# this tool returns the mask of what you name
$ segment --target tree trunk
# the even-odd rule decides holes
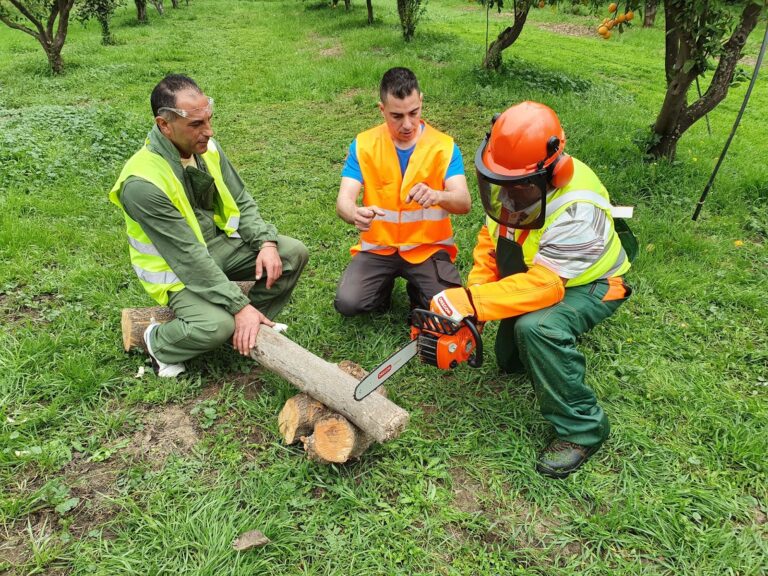
[[[484,59],[482,66],[486,69],[498,70],[502,63],[502,52],[516,41],[521,33],[527,18],[531,5],[530,0],[520,0],[515,6],[513,26],[505,28],[490,45]]]
[[[43,48],[46,52],[51,72],[55,75],[60,75],[63,71],[63,60],[61,56],[61,52],[62,46],[57,46],[56,42],[45,41],[41,41]]]
[[[147,9],[147,5],[146,0],[135,0],[135,4],[137,9],[137,18],[140,23],[148,23]]]
[[[163,0],[151,0],[153,4],[156,8],[159,15],[162,16],[164,15],[164,11]]]
[[[687,92],[700,71],[695,65],[686,72],[686,63],[690,58],[694,40],[690,36],[682,31],[679,21],[685,15],[668,2],[665,5],[666,31],[666,43],[665,64],[667,79],[667,90],[661,110],[653,127],[654,141],[647,150],[650,155],[657,158],[662,157],[674,160],[677,143],[685,131],[714,108],[726,97],[733,74],[749,35],[756,26],[762,9],[762,5],[749,3],[744,9],[737,26],[724,46],[719,62],[707,91],[691,105],[687,105]]]
[[[378,442],[383,442],[396,438],[405,428],[409,419],[409,413],[381,395],[372,394],[362,401],[354,401],[354,390],[360,379],[350,374],[341,367],[323,360],[267,326],[262,326],[258,334],[255,347],[251,352],[251,357],[264,367],[281,376],[301,390],[332,410],[341,414]],[[139,348],[144,349],[143,331],[152,319],[161,323],[171,320],[174,316],[169,307],[154,307],[150,308],[124,309],[122,315],[123,349]]]
[[[104,15],[98,15],[97,19],[101,28],[102,36],[102,45],[108,46],[113,44],[114,42],[109,25],[109,17]]]
[[[350,10],[351,4],[351,0],[345,0],[345,10],[348,11]]]
[[[374,16],[373,11],[372,0],[366,0],[367,10],[367,22],[369,25],[373,24]]]
[[[409,413],[379,394],[372,394],[361,401],[354,400],[354,390],[359,380],[338,367],[323,360],[282,335],[267,327],[263,326],[258,333],[256,346],[251,352],[251,357],[265,367],[286,379],[298,388],[334,411],[339,413],[377,441],[382,443],[395,438],[403,431],[409,421]]]
[[[179,0],[172,0],[172,8],[176,9],[179,8]]]
[[[649,28],[654,26],[656,16],[658,7],[658,0],[647,0],[645,4],[645,10],[643,24],[643,28]]]

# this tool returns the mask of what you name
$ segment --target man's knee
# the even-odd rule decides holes
[[[228,341],[233,335],[235,328],[235,321],[233,316],[223,311],[209,318],[204,322],[199,323],[194,327],[197,334],[196,336],[206,348],[213,349],[218,347]]]
[[[345,291],[338,290],[334,302],[334,307],[342,316],[349,317],[371,311],[361,306],[359,295]]]
[[[300,240],[285,236],[279,236],[278,241],[279,253],[282,260],[287,261],[290,272],[296,274],[300,273],[307,263],[309,258],[309,253],[307,248]]]

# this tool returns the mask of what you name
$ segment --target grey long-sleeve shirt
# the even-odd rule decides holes
[[[231,314],[235,314],[248,304],[249,300],[218,266],[180,213],[161,189],[139,177],[129,177],[120,193],[120,200],[129,216],[138,223],[174,272],[188,289],[211,303],[222,306]],[[176,177],[182,182],[206,243],[223,233],[215,224],[213,218],[213,202],[218,192],[202,158],[196,157],[197,168],[182,166],[178,150],[155,126],[149,133],[148,148],[168,161]],[[243,241],[256,251],[264,241],[277,241],[277,232],[274,226],[263,220],[255,202],[246,189],[244,184],[224,153],[219,149],[223,178],[240,211],[239,233]]]

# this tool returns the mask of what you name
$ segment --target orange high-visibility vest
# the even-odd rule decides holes
[[[457,248],[454,241],[449,212],[438,205],[425,209],[416,202],[405,203],[406,196],[415,184],[424,183],[433,189],[443,190],[445,175],[452,156],[454,145],[453,139],[424,123],[424,128],[412,154],[404,175],[402,176],[395,146],[387,126],[383,124],[358,135],[356,145],[357,155],[363,178],[363,206],[378,206],[385,212],[385,216],[377,216],[372,222],[369,230],[361,233],[359,243],[350,249],[352,256],[361,251],[366,251],[384,255],[392,255],[397,251],[407,261],[414,264],[421,263],[441,249],[447,251],[452,261],[456,258]]]

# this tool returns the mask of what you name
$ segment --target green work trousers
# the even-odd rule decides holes
[[[542,415],[554,426],[556,434],[560,439],[586,446],[598,446],[607,439],[610,429],[609,423],[592,390],[585,382],[585,357],[576,347],[577,339],[607,317],[611,316],[628,297],[631,291],[625,284],[625,296],[606,301],[610,286],[606,280],[599,280],[588,285],[566,288],[564,299],[551,307],[501,321],[498,331],[495,349],[499,368],[508,373],[528,373],[531,377]],[[613,290],[610,297],[616,297]]]
[[[234,332],[235,325],[234,316],[222,307],[211,303],[187,289],[169,293],[169,305],[176,315],[175,319],[158,327],[152,334],[152,347],[158,359],[166,363],[179,363],[216,348],[230,339]],[[300,241],[280,234],[277,239],[278,249],[282,262],[282,276],[267,290],[265,273],[248,294],[251,304],[272,320],[287,302],[308,259],[307,249]],[[207,244],[207,248],[213,259],[230,280],[253,280],[255,276],[255,263],[258,253],[240,240],[221,235]]]

